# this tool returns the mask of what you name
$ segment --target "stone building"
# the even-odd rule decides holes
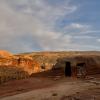
[[[92,56],[89,57],[85,56],[75,56],[71,57],[66,57],[57,59],[57,63],[53,66],[53,69],[57,69],[61,70],[64,75],[69,77],[73,76],[71,77],[79,77],[83,78],[87,76],[87,75],[94,74],[100,74],[100,62],[98,61],[97,63],[97,59],[99,58]],[[100,61],[100,56],[99,59]]]

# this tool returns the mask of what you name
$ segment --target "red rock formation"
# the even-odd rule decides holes
[[[27,58],[21,58],[17,59],[17,64],[16,65],[21,67],[30,74],[35,73],[40,71],[40,67],[38,63],[38,62],[35,61],[31,59]]]
[[[12,57],[8,58],[0,58],[0,66],[11,66],[19,68],[23,68],[22,69],[30,74],[38,72],[40,72],[40,66],[38,62],[29,58],[23,57]]]
[[[0,59],[0,63],[1,67],[3,65],[16,67],[21,68],[25,71],[29,73],[29,74],[45,71],[52,69],[54,66],[56,67],[65,67],[65,63],[67,61],[69,61],[69,59],[72,64],[73,67],[74,65],[75,64],[81,62],[85,62],[87,66],[88,70],[87,72],[90,73],[90,72],[93,73],[93,71],[96,72],[97,72],[97,71],[100,67],[97,66],[100,66],[100,57],[99,55],[97,56],[93,56],[93,52],[91,56],[91,54],[87,54],[87,53],[85,54],[89,56],[84,56],[83,54],[79,53],[78,54],[76,53],[73,54],[64,52],[63,54],[63,52],[55,53],[51,53],[45,52],[47,53],[43,52],[45,53],[38,53],[32,54],[34,53],[27,55],[29,54],[22,54],[14,56],[9,56],[8,58],[8,56],[4,58],[1,57]],[[63,57],[67,58],[65,60],[65,62],[60,62],[62,63],[60,64],[59,65],[59,61],[56,60],[60,60],[58,59],[63,60],[65,59]],[[74,56],[76,55],[79,57]],[[95,54],[98,55],[96,54],[100,54],[100,53]],[[58,65],[57,65],[56,63],[58,63]],[[79,56],[81,55],[82,57]],[[56,66],[54,65],[56,64]]]
[[[0,50],[0,57],[5,57],[3,58],[14,56],[9,52],[4,50]]]

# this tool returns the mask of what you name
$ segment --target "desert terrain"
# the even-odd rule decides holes
[[[67,78],[63,76],[62,77],[56,76],[47,76],[45,77],[35,76],[35,78],[31,78],[18,81],[9,82],[4,84],[0,86],[0,100],[32,100],[100,100],[100,75],[96,75],[94,76],[88,76],[87,79],[81,79],[71,78],[67,77]]]
[[[58,52],[37,52],[29,53],[13,54],[2,50],[0,53],[0,100],[49,100],[100,100],[100,52],[93,51],[83,52],[64,52],[66,51]],[[85,77],[78,77],[76,76],[80,73],[75,73],[77,68],[77,66],[79,67],[85,67],[82,65],[83,66],[78,66],[79,65],[80,65],[85,63],[86,71]],[[68,61],[71,63],[70,68],[73,69],[71,72],[65,71],[66,66],[67,68],[66,61]],[[74,75],[71,75],[71,73],[74,73]],[[68,72],[69,74],[66,73]]]

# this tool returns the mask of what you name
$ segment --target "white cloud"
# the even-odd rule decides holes
[[[68,27],[71,28],[80,29],[84,29],[85,28],[86,29],[90,27],[88,25],[84,25],[77,23],[73,23]]]
[[[100,30],[95,30],[89,29],[80,33],[83,34],[87,34],[96,33],[100,33]]]
[[[100,42],[100,39],[97,39],[97,42]]]
[[[89,32],[91,30],[91,26],[89,25],[82,24],[78,23],[72,23],[68,25],[67,24],[64,28],[64,30],[67,34],[68,31],[68,33],[77,35],[82,34],[86,34],[88,30]]]
[[[65,47],[64,43],[65,44],[69,43],[70,39],[69,40],[69,36],[67,36],[63,37],[62,34],[54,31],[54,26],[56,19],[58,19],[63,16],[71,13],[75,11],[78,8],[75,6],[71,6],[67,1],[65,4],[65,1],[62,5],[56,6],[49,5],[49,3],[44,0],[33,0],[35,1],[29,0],[31,1],[27,0],[1,0],[0,3],[0,44],[1,42],[0,48],[6,49],[14,51],[14,50],[18,52],[27,51],[34,49],[33,46],[35,42],[41,50],[52,49],[50,50],[62,47]],[[25,42],[26,40],[25,40],[21,38],[30,39],[30,37],[32,37],[33,43],[28,41],[27,39],[27,43]],[[64,38],[66,37],[66,39]]]
[[[74,33],[77,35],[83,32],[83,33],[86,32],[90,31],[90,26],[88,25],[76,23],[73,23],[65,27],[64,30],[66,31],[66,35],[62,32],[57,32],[55,28],[56,28],[55,24],[57,20],[63,18],[63,17],[68,15],[73,13],[77,10],[77,6],[75,5],[70,4],[69,0],[64,0],[64,3],[62,0],[62,4],[59,3],[55,5],[50,5],[47,0],[0,0],[0,40],[1,46],[0,44],[0,49],[5,49],[17,52],[22,52],[33,51],[34,49],[43,50],[58,50],[75,49],[76,47],[78,48],[81,46],[73,42],[73,38],[74,39],[73,35]]]

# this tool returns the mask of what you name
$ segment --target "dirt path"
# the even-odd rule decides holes
[[[11,81],[3,84],[1,85],[0,86],[0,98],[3,97],[10,96],[22,93],[34,90],[39,89],[46,88],[51,86],[57,83],[55,82],[57,81],[52,80],[48,78],[36,77],[37,78],[32,78],[20,80]]]
[[[68,81],[65,79],[62,80],[59,80],[61,81],[57,84],[56,84],[53,86],[46,88],[44,88],[32,91],[26,93],[18,94],[16,95],[3,98],[0,99],[1,100],[70,100],[72,99],[67,99],[65,98],[70,95],[74,95],[78,96],[75,94],[83,92],[84,94],[86,91],[95,90],[93,89],[98,89],[100,94],[100,84],[97,84],[87,81],[75,80],[77,81],[73,80],[74,81],[70,80]],[[93,100],[91,99],[86,99],[89,100]],[[78,99],[74,99],[72,100],[76,100]],[[39,84],[42,85],[42,84],[43,83]],[[92,99],[95,100],[97,99]],[[84,100],[83,98],[82,100]],[[99,100],[98,98],[97,100]]]

